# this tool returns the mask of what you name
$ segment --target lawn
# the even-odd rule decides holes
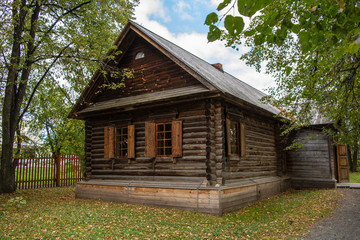
[[[48,188],[29,190],[21,190],[11,194],[0,195],[0,239],[137,239],[256,239],[293,239],[302,237],[314,222],[328,215],[336,205],[342,194],[334,190],[324,190],[290,191],[254,204],[236,212],[225,214],[221,217],[180,210],[169,209],[92,200],[74,199],[74,187],[64,187],[62,188]]]
[[[350,177],[349,175],[350,181],[350,183],[360,183],[360,171],[356,172],[350,172]]]

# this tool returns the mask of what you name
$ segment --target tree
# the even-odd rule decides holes
[[[15,132],[19,122],[25,114],[40,85],[50,76],[67,82],[70,87],[78,91],[83,88],[85,79],[89,79],[89,74],[99,67],[105,51],[109,49],[113,40],[128,18],[132,18],[134,8],[139,0],[104,0],[98,1],[70,0],[5,0],[0,2],[0,31],[2,36],[0,40],[1,62],[2,132],[2,146],[0,166],[0,192],[13,192],[16,188],[14,180],[14,168],[12,160],[13,147]]]
[[[225,41],[226,46],[238,49],[241,44],[250,47],[250,51],[242,55],[241,59],[245,60],[247,64],[261,70],[261,63],[266,63],[266,72],[274,76],[277,84],[275,88],[269,89],[271,97],[266,100],[283,109],[282,115],[291,114],[293,120],[284,133],[305,125],[309,124],[315,110],[325,117],[334,121],[335,128],[331,134],[336,134],[339,140],[353,147],[358,146],[360,133],[360,72],[360,5],[358,1],[305,0],[298,1],[286,0],[267,1],[263,0],[224,0],[217,6],[218,13],[210,13],[205,20],[205,24],[209,25],[208,40],[214,41],[219,39]],[[224,19],[224,28],[219,27],[219,23]],[[249,26],[244,23],[247,16],[249,20]]]
[[[30,133],[42,140],[42,147],[45,149],[50,149],[52,154],[84,154],[84,123],[81,121],[70,119],[67,116],[74,104],[74,99],[72,99],[72,89],[66,89],[66,86],[60,86],[55,79],[48,79],[38,88],[37,95],[33,98],[26,116],[27,120],[26,122]]]

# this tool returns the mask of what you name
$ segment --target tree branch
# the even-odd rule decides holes
[[[71,13],[85,5],[91,3],[91,1],[86,1],[88,2],[84,2],[74,7],[58,17],[55,21],[45,33],[43,37],[43,38],[47,36],[52,30],[61,19],[65,16]],[[39,46],[42,41],[40,39],[38,43],[35,47],[35,51],[36,50],[38,46]]]
[[[35,94],[37,89],[42,82],[45,78],[47,75],[47,74],[53,66],[61,56],[63,53],[72,43],[69,44],[63,48],[57,56],[49,66],[44,73],[35,86],[31,94],[26,106],[23,111],[21,115],[20,115],[18,120],[22,119],[22,118],[26,112]]]

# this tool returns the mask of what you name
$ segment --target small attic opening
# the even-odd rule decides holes
[[[137,53],[135,57],[135,60],[141,59],[145,57],[145,56],[144,52],[141,51]]]
[[[220,71],[223,72],[223,68],[221,63],[215,63],[211,65],[213,66]]]

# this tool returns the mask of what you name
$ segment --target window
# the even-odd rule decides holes
[[[135,125],[129,125],[122,127],[116,127],[116,128],[112,126],[104,128],[104,158],[135,158]]]
[[[144,52],[138,52],[135,57],[135,60],[141,59],[145,57],[145,56]]]
[[[182,120],[175,120],[171,122],[158,122],[160,123],[146,122],[145,125],[145,153],[146,157],[182,157]]]
[[[172,124],[170,123],[158,123],[160,124],[156,124],[156,142],[157,156],[171,156],[172,154]]]
[[[128,127],[126,126],[127,127],[116,128],[115,133],[115,150],[116,158],[125,158],[127,157],[128,147]]]
[[[245,126],[244,124],[234,120],[226,119],[226,123],[227,141],[227,151],[229,156],[245,156],[246,149],[245,144]]]
[[[239,155],[239,136],[239,124],[238,122],[230,121],[230,140],[229,138],[230,144],[230,155]]]

